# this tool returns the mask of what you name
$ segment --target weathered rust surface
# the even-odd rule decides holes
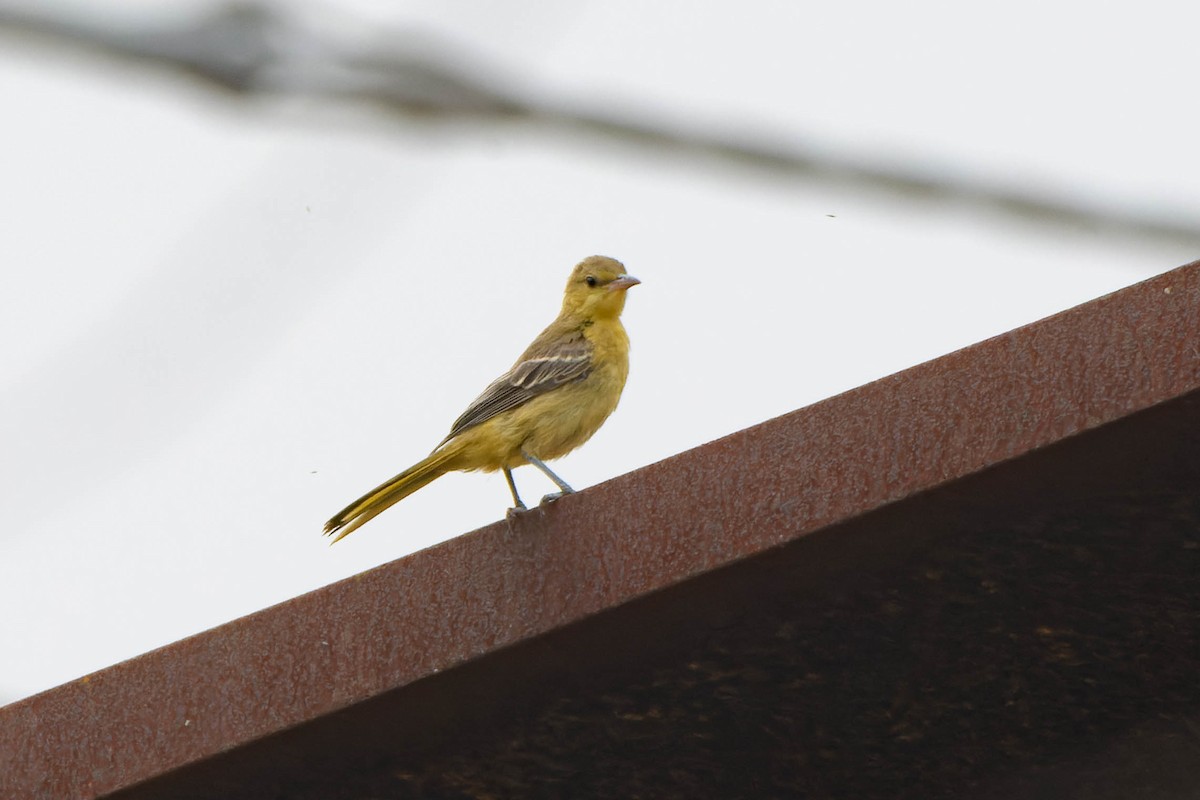
[[[4,797],[87,798],[101,796],[313,719],[658,590],[1200,388],[1200,262],[631,473],[508,523],[504,521],[0,709],[0,795]]]

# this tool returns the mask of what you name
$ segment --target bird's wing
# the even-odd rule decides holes
[[[442,444],[458,435],[467,429],[480,424],[504,412],[517,407],[542,394],[566,383],[583,379],[590,373],[592,361],[592,346],[582,335],[555,343],[548,347],[535,349],[537,343],[504,375],[494,381],[475,399],[455,422]]]

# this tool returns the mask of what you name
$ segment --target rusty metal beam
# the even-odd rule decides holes
[[[0,797],[100,797],[314,719],[817,531],[1200,389],[1200,266],[1199,262],[661,462],[517,518],[493,525],[0,709]]]

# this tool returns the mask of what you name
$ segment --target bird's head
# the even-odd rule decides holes
[[[623,265],[614,259],[602,256],[590,256],[575,266],[568,281],[564,295],[563,312],[582,315],[590,319],[601,318],[616,318],[621,314],[625,301],[625,290],[641,282],[636,278],[627,274]]]

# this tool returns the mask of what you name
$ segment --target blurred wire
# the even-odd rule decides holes
[[[44,5],[19,9],[0,7],[0,30],[39,37],[47,43],[90,50],[103,55],[181,71],[206,84],[243,96],[291,95],[351,100],[430,124],[469,119],[475,124],[496,125],[522,120],[558,132],[616,141],[661,153],[752,169],[776,179],[818,181],[958,207],[973,206],[1029,222],[1200,246],[1200,224],[1190,220],[1171,221],[1126,209],[1091,207],[1043,193],[1019,191],[984,181],[948,177],[939,170],[906,169],[829,155],[827,148],[774,145],[752,135],[724,136],[633,115],[586,107],[582,102],[549,102],[470,56],[430,42],[428,37],[376,36],[372,42],[341,42],[327,25],[318,30],[272,4],[245,1],[214,5],[194,15],[150,25],[118,24],[47,9]]]

